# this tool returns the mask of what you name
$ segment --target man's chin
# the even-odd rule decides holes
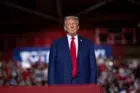
[[[76,31],[71,31],[71,34],[77,34]]]
[[[69,33],[69,35],[74,36],[78,33]]]

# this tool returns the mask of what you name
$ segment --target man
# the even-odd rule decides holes
[[[79,29],[79,21],[78,17],[72,16],[66,16],[64,20],[64,29],[67,33],[67,35],[54,41],[53,42],[51,46],[49,59],[48,78],[48,85],[65,84],[96,84],[97,82],[97,68],[95,56],[94,51],[94,46],[92,42],[87,39],[82,37],[77,34],[77,32]]]

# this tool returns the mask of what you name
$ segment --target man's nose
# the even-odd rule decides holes
[[[72,23],[71,28],[74,28],[74,25]]]

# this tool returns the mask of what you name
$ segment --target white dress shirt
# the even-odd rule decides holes
[[[78,54],[78,35],[74,36],[74,39],[75,37],[74,41],[76,45],[76,57]],[[69,50],[70,48],[70,46],[72,38],[71,36],[67,34],[68,41],[69,45]]]

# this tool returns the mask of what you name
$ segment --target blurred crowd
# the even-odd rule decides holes
[[[31,68],[23,68],[20,63],[21,62],[12,62],[12,61],[7,63],[1,62],[0,63],[0,85],[13,86],[40,86],[45,85],[43,86],[47,85],[48,69],[48,64],[38,63],[40,64],[33,64]]]
[[[117,60],[110,58],[101,58],[97,59],[99,74],[98,82],[101,86],[104,92],[105,93],[140,93],[140,66],[139,61],[134,59],[132,60],[122,60],[124,61]]]
[[[102,88],[104,92],[105,93],[140,93],[140,64],[138,60],[123,60],[123,61],[112,59],[114,58],[99,58],[97,59],[98,69],[98,83]],[[0,85],[3,86],[47,86],[48,67],[48,64],[41,63],[33,64],[32,63],[31,68],[22,68],[20,62],[14,62],[12,61],[7,63],[3,62],[0,62]]]

